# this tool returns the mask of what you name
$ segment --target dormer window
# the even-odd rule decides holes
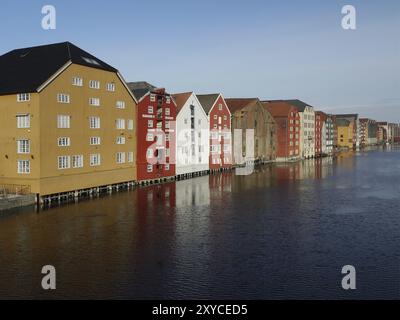
[[[82,57],[83,60],[88,63],[91,64],[95,65],[100,66],[100,63],[99,63],[94,59],[86,57]]]

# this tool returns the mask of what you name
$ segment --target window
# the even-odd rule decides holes
[[[153,110],[154,111],[152,106],[148,106],[148,112],[149,114],[153,114]]]
[[[101,143],[101,138],[99,137],[90,137],[90,145],[100,145]]]
[[[147,149],[147,158],[149,159],[153,158],[153,150],[151,149]]]
[[[218,118],[218,116],[216,115],[214,115],[214,120],[217,120]]]
[[[186,125],[188,123],[188,119],[186,117],[184,120],[184,124]]]
[[[58,146],[61,147],[70,146],[70,138],[68,137],[61,137],[59,138],[58,139]]]
[[[117,101],[116,104],[116,108],[121,109],[125,109],[125,101]]]
[[[170,116],[170,108],[166,108],[165,110],[165,114],[166,116]]]
[[[89,86],[90,88],[95,89],[100,89],[100,83],[99,81],[91,80],[90,79]]]
[[[171,100],[171,98],[170,97],[166,97],[166,104],[170,104]]]
[[[225,114],[223,118],[225,122],[227,120],[227,116]]]
[[[18,94],[17,97],[17,102],[26,102],[30,101],[30,94],[28,93],[20,93],[22,94]]]
[[[26,154],[30,153],[30,141],[27,139],[22,139],[17,141],[17,153],[20,154]]]
[[[70,103],[70,95],[68,94],[58,93],[57,95],[57,99],[58,103],[63,103],[67,104]]]
[[[116,160],[118,164],[126,163],[125,162],[125,152],[117,152],[116,156]]]
[[[93,117],[93,116],[89,118],[89,124],[91,129],[99,129],[100,127],[100,117]]]
[[[75,168],[82,168],[83,166],[83,155],[73,155],[72,158],[72,167]]]
[[[125,129],[125,120],[123,119],[117,119],[116,122],[116,129],[123,130]]]
[[[17,128],[30,128],[30,116],[31,115],[27,114],[16,115],[17,121]]]
[[[153,171],[153,166],[151,165],[147,165],[147,172],[150,173]]]
[[[70,156],[59,156],[58,159],[58,168],[59,170],[68,169],[70,168]]]
[[[165,155],[166,157],[170,157],[170,149],[168,148],[169,149],[165,149]]]
[[[218,107],[218,108],[221,112],[222,108],[222,104],[219,104]]]
[[[58,114],[57,119],[58,128],[70,128],[70,116],[68,115],[59,115]]]
[[[148,120],[148,128],[153,128],[153,120]]]
[[[89,101],[89,105],[94,106],[100,106],[100,99],[98,98],[90,98]]]
[[[170,164],[165,164],[165,170],[168,171],[170,170]]]
[[[170,141],[170,134],[166,134],[165,137],[165,141]]]
[[[150,100],[151,102],[155,102],[156,100],[156,95],[154,94],[150,94]]]
[[[128,152],[127,160],[130,164],[131,163],[134,161],[134,155],[132,151],[130,152]]]
[[[126,141],[125,138],[126,137],[118,136],[116,140],[116,144],[122,145],[125,144]]]
[[[107,91],[114,92],[115,92],[115,87],[116,89],[115,83],[107,83],[106,87],[107,89]]]
[[[88,63],[91,64],[95,65],[100,66],[100,63],[95,60],[91,58],[86,57],[82,57],[83,60]]]
[[[101,162],[101,159],[100,154],[91,154],[90,157],[90,166],[99,166]]]
[[[147,141],[153,141],[154,139],[154,135],[151,133],[147,133],[146,140]]]
[[[134,128],[134,123],[133,119],[128,119],[127,122],[127,129],[129,130],[133,130]]]
[[[166,129],[170,129],[170,121],[166,121],[165,123],[165,127]]]
[[[75,86],[83,86],[83,79],[79,77],[73,77],[72,80],[72,85]]]
[[[20,174],[29,174],[30,172],[30,161],[28,160],[18,160],[17,165],[17,173]]]

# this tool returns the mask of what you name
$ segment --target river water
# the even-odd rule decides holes
[[[268,165],[256,168],[256,172],[248,176],[225,173],[128,191],[36,212],[30,207],[0,214],[0,298],[78,298],[187,299],[363,299],[400,299],[400,148],[345,154],[335,159],[310,160],[288,165]],[[45,292],[41,287],[41,270],[44,265],[52,265],[56,267],[57,290]],[[356,290],[346,291],[341,288],[342,268],[345,264],[356,267]]]

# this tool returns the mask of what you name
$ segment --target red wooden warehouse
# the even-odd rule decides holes
[[[203,95],[196,95],[209,119],[210,125],[210,147],[209,164],[210,170],[216,170],[227,169],[232,166],[232,150],[231,127],[231,114],[222,95],[220,94],[207,94]]]
[[[158,88],[146,82],[130,82],[128,86],[138,101],[137,138],[137,154],[136,158],[137,166],[137,177],[138,181],[153,180],[175,176],[175,156],[176,152],[175,137],[176,105],[170,94],[166,93],[165,88]]]
[[[298,109],[290,104],[285,102],[280,102],[263,102],[264,107],[270,112],[277,124],[277,156],[276,160],[279,162],[298,160],[300,157],[300,117]]]

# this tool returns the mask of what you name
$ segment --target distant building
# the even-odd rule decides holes
[[[177,108],[176,127],[176,175],[184,175],[207,171],[209,170],[209,152],[210,148],[209,131],[209,122],[208,117],[197,97],[193,92],[187,92],[185,93],[173,94],[173,99],[175,100]]]
[[[345,119],[349,121],[350,121],[350,127],[352,128],[353,132],[351,139],[352,139],[353,143],[353,147],[354,149],[359,147],[360,145],[360,130],[359,115],[357,114],[339,114],[335,115],[337,120],[341,119]]]
[[[175,176],[176,172],[175,167],[176,152],[175,137],[176,105],[174,101],[164,88],[158,88],[146,82],[129,82],[128,86],[138,101],[137,118],[137,180],[141,181],[146,180],[151,180]]]
[[[316,111],[315,114],[315,156],[320,157],[318,156],[326,155],[327,153],[327,137],[326,126],[327,116],[324,112],[320,111]]]
[[[210,125],[210,148],[209,165],[211,170],[217,170],[225,168],[230,168],[232,165],[232,150],[231,127],[231,114],[222,95],[220,94],[208,94],[204,95],[196,95],[208,117]]]
[[[376,145],[377,144],[378,130],[378,126],[375,120],[370,119],[366,118],[361,118],[360,121],[360,146],[363,147],[367,146]]]
[[[343,118],[340,118],[336,120],[336,121],[338,136],[338,147],[340,148],[353,149],[354,147],[354,122],[351,121]]]
[[[333,154],[334,151],[337,144],[337,130],[335,124],[335,120],[334,116],[329,114],[326,119],[326,127],[325,131],[326,143],[326,152],[324,149],[323,152],[329,155]]]
[[[276,160],[280,162],[297,160],[300,159],[300,116],[297,108],[285,102],[263,102],[264,107],[270,112],[276,122],[277,144]]]
[[[289,103],[298,109],[300,114],[300,128],[301,134],[300,147],[300,151],[302,158],[310,158],[315,157],[315,112],[313,107],[304,102],[300,100],[284,100]]]
[[[32,193],[43,196],[111,185],[136,180],[136,112],[137,102],[118,70],[69,42],[13,50],[0,57],[0,125],[2,129],[0,135],[0,184],[28,185]]]
[[[258,98],[250,98],[238,99],[225,99],[232,116],[232,127],[234,164],[243,164],[247,161],[272,161],[276,159],[276,123],[273,117],[264,107]],[[250,146],[248,143],[251,138],[247,134],[247,129],[254,129],[254,140]],[[254,151],[254,157],[251,156],[252,151]]]

